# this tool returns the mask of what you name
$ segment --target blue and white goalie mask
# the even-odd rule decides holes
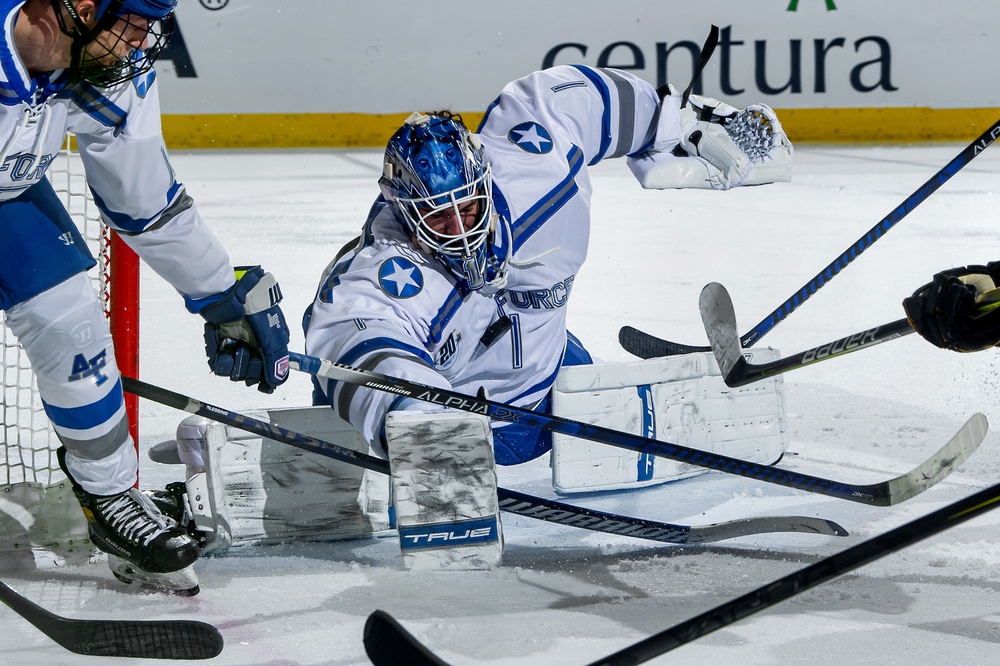
[[[469,132],[459,116],[446,112],[430,114],[413,113],[387,143],[383,175],[379,182],[382,193],[396,216],[423,250],[436,255],[469,290],[478,290],[488,285],[500,289],[505,281],[510,244],[507,224],[496,213],[492,197],[492,174],[477,137]],[[498,223],[502,225],[497,241],[494,233]]]

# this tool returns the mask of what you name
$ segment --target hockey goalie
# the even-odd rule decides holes
[[[790,180],[792,148],[774,112],[762,104],[738,109],[698,94],[685,99],[671,87],[659,92],[627,71],[579,66],[560,66],[530,74],[505,86],[474,133],[457,114],[443,110],[412,114],[387,142],[379,182],[380,192],[357,240],[347,245],[327,267],[306,318],[306,353],[331,361],[531,409],[567,416],[765,464],[779,460],[788,444],[780,379],[738,391],[726,389],[710,354],[623,364],[597,364],[579,340],[567,331],[567,308],[588,249],[591,187],[587,166],[624,156],[643,189],[700,188],[718,190]],[[488,568],[501,563],[503,537],[496,499],[497,467],[530,462],[550,452],[555,489],[567,493],[630,488],[683,478],[700,470],[566,438],[520,424],[491,423],[479,415],[454,412],[375,388],[322,379],[315,383],[315,403],[329,414],[323,427],[390,461],[391,481],[356,478],[342,507],[356,521],[343,534],[374,533],[394,527],[407,568]],[[231,496],[241,488],[227,438],[219,436],[222,470],[215,470],[215,447],[191,469],[206,468],[213,514],[204,516],[207,528],[233,543],[244,539],[224,510],[238,510]],[[285,473],[300,483],[302,470],[316,471],[313,456],[287,453],[281,466],[250,450],[234,455],[263,488]],[[243,522],[260,541],[286,534],[270,522],[272,499],[259,501]],[[311,525],[317,538],[333,538],[328,528],[341,518],[328,514]]]

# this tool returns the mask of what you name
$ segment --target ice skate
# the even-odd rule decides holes
[[[110,567],[115,577],[127,584],[189,596],[197,594],[200,588],[192,564],[198,559],[199,549],[197,542],[175,520],[163,515],[154,502],[145,494],[133,488],[112,496],[98,496],[85,491],[72,477],[65,466],[65,448],[59,450],[59,464],[72,482],[74,492],[87,519],[90,538],[97,547],[108,554]]]

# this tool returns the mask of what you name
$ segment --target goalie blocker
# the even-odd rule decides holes
[[[160,494],[154,498],[164,512],[187,524],[202,544],[204,554],[222,554],[234,547],[275,544],[293,541],[329,541],[391,535],[397,525],[405,569],[485,569],[501,564],[502,539],[490,429],[485,417],[451,412],[426,413],[395,412],[387,420],[386,428],[393,487],[384,475],[249,434],[197,416],[188,417],[177,427],[177,438],[154,446],[149,455],[155,462],[186,465],[186,483],[169,485],[172,495]],[[370,449],[350,424],[338,418],[327,406],[270,411],[254,417],[370,455]]]

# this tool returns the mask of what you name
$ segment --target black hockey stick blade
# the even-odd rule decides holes
[[[837,480],[809,475],[770,465],[757,464],[711,452],[686,447],[668,442],[460,393],[362,369],[290,351],[290,368],[310,374],[464,411],[589,440],[761,481],[865,504],[888,506],[904,501],[922,492],[948,475],[977,448],[985,436],[988,426],[985,415],[975,413],[947,444],[913,470],[892,479],[872,484],[845,483]]]
[[[639,358],[646,359],[712,351],[710,346],[695,346],[672,342],[651,335],[631,326],[622,326],[619,331],[618,340],[623,349]]]
[[[385,611],[377,610],[369,615],[365,625],[363,642],[366,653],[373,664],[378,666],[450,666],[434,654],[406,630],[398,621]]]
[[[800,593],[824,583],[996,508],[1000,503],[1000,483],[926,515],[792,573],[632,645],[587,666],[631,666],[644,662],[734,623],[759,611],[767,609]]]
[[[946,182],[996,141],[1000,134],[1000,120],[997,120],[978,137],[857,240],[753,328],[740,337],[742,348],[751,347],[834,277],[941,187]],[[708,350],[663,340],[625,326],[619,333],[619,341],[625,350],[641,358],[650,358]]]
[[[841,338],[837,340],[788,357],[761,364],[752,364],[752,352],[746,352],[741,348],[734,308],[730,295],[724,286],[718,283],[710,283],[703,288],[700,297],[700,307],[702,319],[724,382],[731,387],[738,387],[786,372],[899,338],[915,331],[906,319],[899,320]]]
[[[4,583],[0,581],[0,600],[55,642],[67,650],[78,654],[91,656],[186,660],[210,659],[219,655],[223,649],[223,637],[216,627],[200,621],[182,620],[114,620],[72,619],[59,616],[28,600]]]
[[[904,318],[844,337],[799,353],[767,363],[757,364],[752,363],[752,352],[741,349],[734,309],[730,295],[722,284],[711,283],[703,289],[700,299],[701,315],[724,381],[729,387],[737,387],[867,348],[905,336],[915,332],[908,320]],[[981,315],[1000,305],[1000,289],[992,289],[977,297],[977,305],[974,315]]]
[[[599,532],[674,544],[706,543],[755,534],[777,532],[790,532],[832,536],[847,536],[846,530],[835,522],[820,518],[801,516],[788,516],[749,518],[702,526],[679,525],[608,513],[522,493],[501,487],[497,489],[499,506],[503,511],[547,522]],[[122,376],[124,390],[132,394],[245,431],[353,465],[388,475],[390,470],[386,460],[349,449],[229,410],[126,376]]]
[[[1000,504],[1000,484],[991,487],[815,563],[667,629],[592,663],[587,666],[632,666],[645,662],[801,593],[995,508]],[[399,664],[414,664],[418,666],[448,666],[444,662],[406,630],[390,614],[379,610],[370,615],[366,624],[364,642],[368,656],[375,666],[395,666]]]

